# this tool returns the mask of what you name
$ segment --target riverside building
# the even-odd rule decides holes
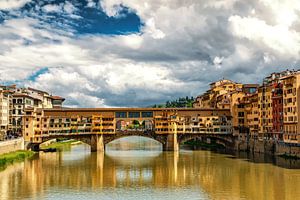
[[[0,140],[23,136],[24,126],[24,116],[28,110],[35,110],[39,108],[43,109],[44,108],[58,108],[62,106],[64,99],[58,96],[53,96],[46,92],[32,88],[18,88],[15,84],[10,86],[0,86],[0,116],[1,132],[2,138],[0,136]]]
[[[284,141],[290,143],[300,143],[300,133],[299,135],[300,128],[300,124],[299,119],[300,111],[299,106],[300,108],[300,71],[297,71],[281,78],[280,80],[282,81],[283,85],[283,130],[284,128],[283,137]]]
[[[273,73],[263,79],[262,85],[252,84],[235,84],[235,82],[228,80],[221,84],[223,80],[215,82],[216,84],[210,84],[211,88],[202,95],[198,96],[192,106],[199,108],[212,108],[217,107],[226,103],[231,112],[234,133],[244,138],[248,137],[256,139],[268,139],[280,141],[288,143],[300,144],[300,124],[299,120],[300,110],[300,71],[290,70],[285,70],[287,71]],[[223,86],[228,84],[232,87],[225,87]],[[223,98],[225,93],[227,98]],[[235,85],[235,89],[232,89]]]

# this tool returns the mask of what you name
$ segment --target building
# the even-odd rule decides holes
[[[16,134],[21,136],[22,135],[23,125],[23,117],[25,113],[25,110],[29,109],[33,109],[40,106],[42,102],[40,100],[29,95],[24,93],[14,93],[12,96],[12,109],[10,118],[11,120],[12,127],[12,132],[16,133]]]
[[[273,118],[272,113],[273,115],[272,102],[272,85],[264,85],[260,87],[259,86],[258,95],[258,106],[260,114],[260,121],[259,126],[260,128],[259,133],[259,137],[263,138],[264,137],[268,137],[268,138],[272,137],[273,129]]]
[[[10,106],[11,96],[10,92],[1,88],[0,89],[0,140],[4,140],[7,136],[7,131],[9,126]]]
[[[232,134],[232,119],[230,115],[230,110],[226,109],[206,109],[162,108],[95,108],[93,109],[85,108],[39,109],[27,108],[24,117],[24,137],[25,141],[36,143],[41,143],[43,138],[59,134],[115,134],[119,132],[136,131],[155,131],[155,134],[168,134],[172,133],[179,134],[228,134]]]
[[[237,83],[230,80],[223,79],[212,83],[210,85],[210,89],[207,91],[202,95],[198,96],[193,104],[194,109],[195,108],[211,108],[226,109],[230,109],[231,101],[231,95],[237,92],[241,92],[243,88],[243,84]]]
[[[24,128],[23,126],[24,122],[23,120],[24,116],[28,110],[44,109],[49,108],[61,108],[63,103],[65,99],[61,97],[57,96],[53,96],[46,92],[32,88],[19,88],[15,85],[11,85],[9,86],[0,86],[0,115],[1,113],[0,122],[0,132],[1,130],[0,139],[5,138],[18,137],[22,136]]]
[[[283,138],[285,142],[292,143],[300,143],[300,133],[299,135],[300,128],[300,124],[299,120],[300,108],[299,110],[300,104],[300,71],[296,72],[293,72],[295,73],[282,77],[281,79],[283,86],[282,88],[283,92],[283,127],[284,131]]]
[[[279,72],[275,72],[264,78],[262,85],[254,84],[239,84],[229,80],[222,80],[210,84],[210,89],[202,95],[199,95],[193,105],[198,108],[223,108],[230,109],[232,117],[233,117],[232,122],[233,133],[242,137],[247,136],[251,138],[268,139],[287,142],[285,143],[300,143],[299,138],[300,122],[298,121],[299,117],[300,95],[299,83],[300,71],[290,70]]]
[[[279,140],[283,140],[283,88],[282,90],[283,85],[280,80],[278,83],[274,83],[272,93],[272,113],[273,121],[272,119],[273,129],[273,135],[275,139]]]

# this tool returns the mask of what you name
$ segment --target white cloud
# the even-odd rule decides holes
[[[241,38],[246,38],[258,44],[262,43],[267,47],[274,50],[280,54],[280,55],[289,56],[293,57],[297,59],[300,55],[300,34],[297,32],[289,29],[285,26],[280,24],[272,26],[265,23],[265,21],[250,17],[231,16],[228,21],[231,23],[231,29],[235,35]]]
[[[22,7],[27,3],[31,1],[32,0],[1,0],[0,3],[0,10],[4,10],[17,9]]]
[[[62,8],[62,4],[58,5],[52,4],[48,4],[42,7],[42,9],[46,12],[55,12],[59,13],[62,12],[63,6]]]
[[[165,33],[160,30],[156,28],[155,23],[153,18],[151,18],[147,20],[146,23],[146,32],[147,32],[155,39],[161,39],[165,37]]]
[[[96,7],[96,3],[92,0],[87,0],[87,7],[94,8]]]
[[[73,6],[73,4],[68,1],[66,1],[63,7],[64,11],[69,14],[72,14],[77,10],[75,6]]]
[[[68,29],[60,30],[38,20],[27,17],[19,19],[9,19],[0,25],[0,75],[5,81],[23,80],[22,83],[60,95],[67,98],[66,104],[72,106],[92,107],[107,106],[144,106],[187,95],[196,95],[208,88],[207,83],[211,82],[223,77],[230,78],[240,82],[257,82],[271,71],[283,70],[291,63],[296,64],[299,60],[299,42],[300,32],[295,27],[298,5],[297,1],[292,0],[295,6],[285,1],[277,1],[257,0],[249,2],[224,0],[220,1],[190,0],[101,0],[99,4],[109,16],[118,17],[123,6],[127,7],[138,15],[144,25],[140,33],[125,35],[76,35]],[[70,1],[57,7],[45,8],[50,12],[58,12],[64,15],[75,15],[77,7]],[[49,71],[38,76],[34,81],[25,80],[31,75],[42,67],[48,67]],[[87,1],[89,7],[97,6],[91,1]]]

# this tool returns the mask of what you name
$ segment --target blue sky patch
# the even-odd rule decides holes
[[[59,0],[33,0],[22,8],[18,10],[4,11],[0,11],[0,24],[6,19],[28,17],[38,19],[42,23],[50,25],[53,28],[71,32],[77,35],[94,34],[98,34],[121,35],[140,32],[143,24],[138,16],[126,7],[122,6],[118,17],[110,17],[106,15],[97,3],[95,7],[87,7],[87,0],[75,0],[71,1]],[[67,2],[71,2],[74,9],[74,13],[69,13],[64,7]],[[47,10],[47,6],[52,8]]]
[[[44,67],[36,71],[30,76],[29,75],[28,80],[33,81],[35,81],[38,76],[39,78],[39,76],[48,72],[49,72],[49,69],[46,67]]]

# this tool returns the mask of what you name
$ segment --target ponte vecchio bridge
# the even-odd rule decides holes
[[[176,151],[179,149],[179,144],[189,140],[201,137],[206,138],[210,137],[222,142],[224,144],[232,145],[234,142],[234,138],[232,134],[232,121],[229,109],[206,109],[184,108],[88,108],[60,108],[58,109],[48,109],[26,110],[26,114],[23,121],[24,125],[23,132],[25,141],[29,147],[37,147],[38,145],[51,139],[60,138],[76,139],[90,145],[92,151],[104,151],[106,144],[116,139],[129,136],[141,136],[151,138],[162,143],[163,150]]]

